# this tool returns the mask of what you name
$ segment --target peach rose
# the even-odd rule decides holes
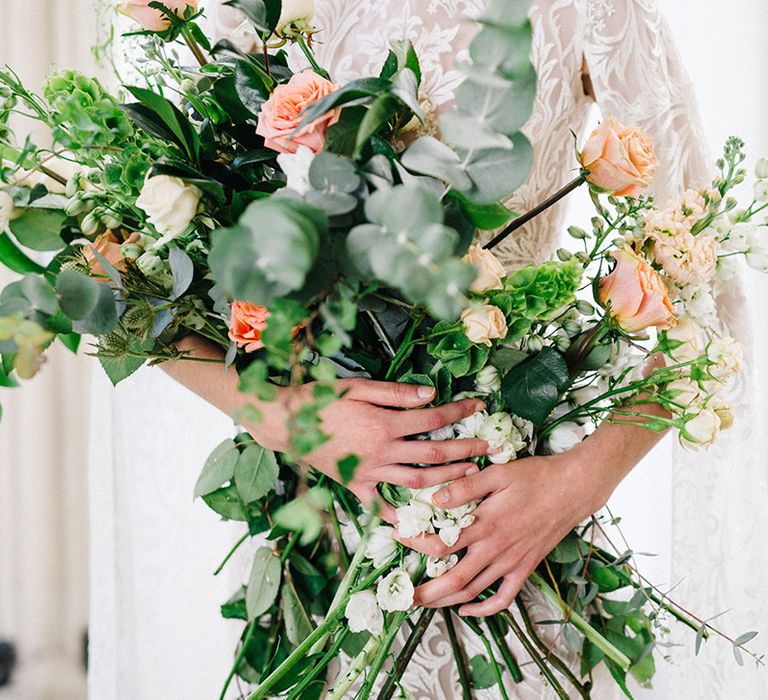
[[[231,316],[229,338],[238,344],[239,348],[245,347],[245,352],[250,353],[265,347],[260,337],[266,328],[270,313],[265,307],[244,301],[234,301],[231,306]]]
[[[163,31],[168,28],[169,21],[165,15],[159,10],[149,7],[149,4],[154,0],[123,0],[118,6],[118,11],[132,19],[148,31]],[[160,0],[166,7],[177,15],[181,16],[187,7],[191,7],[196,11],[198,7],[198,0]]]
[[[265,146],[281,153],[295,153],[300,146],[307,146],[314,154],[323,150],[327,128],[337,122],[340,116],[340,110],[333,110],[296,131],[302,121],[302,112],[313,103],[338,89],[337,85],[311,71],[294,74],[287,84],[277,86],[268,101],[262,106],[256,132],[265,138]]]
[[[88,262],[90,271],[92,275],[97,277],[99,282],[110,282],[105,270],[94,254],[92,249],[94,249],[112,265],[117,268],[123,263],[124,259],[120,242],[113,232],[107,231],[97,237],[91,245],[85,246],[83,250],[84,256]],[[138,239],[133,236],[140,237],[140,234],[131,234],[132,238],[125,242],[134,242]]]
[[[461,316],[467,337],[474,343],[492,346],[492,339],[502,339],[506,337],[508,329],[505,317],[501,309],[493,305],[484,304],[473,306],[464,310]]]
[[[587,179],[592,185],[606,192],[623,197],[636,197],[650,184],[658,164],[650,136],[638,128],[626,127],[612,117],[608,117],[594,130],[579,156],[579,160],[583,168],[589,171]]]
[[[493,290],[503,289],[503,284],[502,279],[506,274],[505,269],[498,259],[488,250],[483,249],[482,246],[474,245],[469,249],[468,253],[464,256],[463,261],[474,266],[477,271],[477,276],[470,289],[474,292],[480,294]]]
[[[654,326],[662,330],[668,330],[674,327],[677,322],[667,290],[661,278],[648,262],[627,247],[611,253],[617,264],[613,272],[600,280],[600,299],[604,305],[609,306],[610,312],[622,329],[629,333],[637,332]]]

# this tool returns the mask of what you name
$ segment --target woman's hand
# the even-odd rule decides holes
[[[463,531],[456,545],[447,548],[436,535],[398,540],[407,546],[431,556],[444,557],[466,548],[466,553],[459,563],[447,573],[420,586],[416,591],[415,604],[426,607],[444,607],[467,603],[498,581],[503,580],[497,593],[485,601],[464,605],[460,610],[460,615],[481,617],[494,614],[509,607],[525,581],[544,558],[572,528],[596,509],[582,488],[579,464],[575,460],[558,457],[531,457],[507,464],[494,465],[451,484],[434,495],[433,504],[444,509],[457,507],[478,499],[485,499],[474,512],[476,523]]]
[[[410,440],[406,438],[441,428],[459,421],[486,407],[478,399],[468,399],[434,408],[419,408],[434,400],[435,391],[432,387],[357,379],[339,381],[340,397],[321,412],[322,430],[330,437],[321,447],[304,458],[305,462],[337,481],[341,481],[337,462],[353,454],[360,459],[352,481],[345,485],[365,504],[369,505],[377,496],[377,484],[381,482],[418,489],[437,485],[463,477],[474,465],[468,462],[471,458],[488,454],[488,443],[477,439],[441,441]],[[287,419],[302,403],[311,401],[312,385],[308,384],[296,389],[282,388],[275,403],[261,403],[258,407],[264,419],[259,423],[245,426],[262,446],[285,452],[288,447]],[[390,522],[395,522],[394,508],[382,502],[380,515]],[[444,465],[425,468],[406,466],[411,464]]]

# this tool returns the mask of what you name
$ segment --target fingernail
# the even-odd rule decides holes
[[[417,396],[421,399],[425,399],[433,397],[435,393],[434,387],[424,386],[420,386],[417,391]]]
[[[466,470],[465,475],[466,477],[470,476],[479,472],[479,468],[475,465],[473,465]]]
[[[444,504],[448,502],[449,498],[449,493],[447,489],[444,489],[434,494],[433,499],[436,503],[440,504]]]
[[[499,447],[489,448],[487,452],[488,455],[495,455],[499,454],[504,451],[503,450],[503,449],[500,445]]]
[[[476,403],[475,407],[475,411],[478,412],[486,410],[487,407],[485,403],[481,401],[480,401]]]

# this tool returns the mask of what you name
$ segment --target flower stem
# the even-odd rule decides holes
[[[214,577],[215,576],[219,575],[233,555],[234,555],[239,548],[250,536],[250,532],[246,532],[237,542],[232,548],[221,563],[214,573]]]
[[[373,687],[384,664],[397,635],[401,627],[409,615],[408,611],[394,613],[386,623],[387,630],[376,655],[367,671],[366,679],[359,694],[359,700],[367,700],[373,691]]]
[[[378,653],[382,643],[381,637],[377,636],[372,636],[364,647],[353,660],[349,668],[342,678],[325,697],[325,700],[344,700],[347,696],[348,691],[354,683],[369,665],[376,654]]]
[[[494,617],[486,618],[485,622],[493,638],[498,650],[505,662],[515,683],[518,684],[523,681],[523,676],[518,663],[508,646],[499,626],[499,621]]]
[[[559,201],[583,184],[586,180],[584,173],[580,175],[550,197],[526,213],[514,220],[498,234],[488,243],[484,247],[485,250],[490,250],[497,246],[513,233],[547,210]]]
[[[459,677],[459,681],[462,689],[462,700],[472,700],[472,693],[470,676],[467,667],[463,649],[457,636],[452,617],[452,611],[448,608],[444,608],[443,612],[446,628],[453,653],[456,664]]]
[[[301,683],[292,690],[287,700],[298,700],[306,688],[310,686],[325,669],[328,665],[338,654],[346,638],[350,632],[349,627],[342,627],[339,631],[332,645],[326,653],[309,673],[304,678]]]
[[[186,24],[184,24],[181,30],[181,35],[195,58],[201,67],[208,65],[208,61],[203,53],[201,48]]]
[[[249,625],[237,656],[223,687],[219,700],[224,700],[228,689],[244,657],[248,646],[253,636],[257,623],[254,619]]]
[[[330,74],[318,64],[316,59],[312,51],[309,47],[304,36],[299,35],[294,38],[295,44],[298,44],[303,53],[309,62],[313,70],[319,75],[327,80],[331,79]]]

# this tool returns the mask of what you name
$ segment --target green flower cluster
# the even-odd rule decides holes
[[[77,150],[96,146],[100,147],[119,146],[132,134],[132,123],[119,107],[115,99],[107,93],[98,80],[86,76],[76,71],[63,70],[48,77],[44,85],[44,95],[50,106],[51,120],[54,124],[53,135],[56,142],[66,148]]]
[[[534,321],[545,321],[550,320],[567,305],[573,302],[582,280],[584,269],[575,257],[565,262],[549,261],[540,266],[528,265],[514,272],[505,282],[504,290],[493,294],[490,302],[500,307],[508,318],[518,317]]]

